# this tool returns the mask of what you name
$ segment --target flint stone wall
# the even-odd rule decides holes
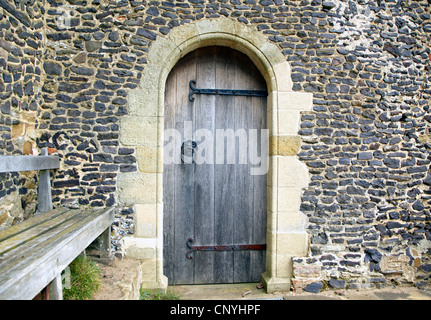
[[[420,287],[428,283],[431,270],[430,254],[430,159],[431,137],[429,132],[430,64],[430,9],[427,1],[320,1],[245,0],[219,1],[142,1],[68,0],[14,1],[0,0],[0,154],[37,154],[43,146],[61,157],[61,169],[53,173],[53,200],[55,205],[98,207],[120,205],[115,224],[114,240],[133,232],[133,210],[117,199],[117,177],[119,172],[137,172],[136,149],[122,146],[119,140],[119,120],[128,113],[128,93],[137,87],[147,64],[147,52],[156,39],[169,34],[172,29],[191,22],[223,16],[255,27],[269,41],[278,45],[292,69],[293,91],[313,92],[313,110],[302,114],[299,134],[302,138],[298,157],[309,169],[311,181],[302,198],[301,211],[308,216],[309,257],[293,259],[294,288],[318,291],[330,287],[375,287],[395,283],[413,283]],[[0,228],[5,228],[32,215],[35,209],[37,174],[31,172],[0,174]],[[117,250],[121,250],[120,241],[115,241]]]

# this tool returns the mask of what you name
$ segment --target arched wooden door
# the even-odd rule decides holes
[[[169,278],[169,284],[184,284],[258,282],[265,269],[266,225],[266,162],[267,148],[266,111],[266,87],[264,79],[249,58],[240,52],[224,47],[205,47],[192,52],[180,60],[171,72],[166,83],[164,124],[165,128],[163,186],[164,220],[164,243],[163,247],[164,273]],[[191,87],[210,90],[191,94]],[[244,92],[229,92],[228,89],[251,90],[248,94]],[[214,89],[224,89],[216,93]]]

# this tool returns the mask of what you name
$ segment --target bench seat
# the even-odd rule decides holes
[[[32,299],[55,279],[61,279],[60,274],[85,248],[104,232],[109,232],[110,227],[114,220],[114,214],[115,208],[93,209],[70,209],[61,207],[35,216],[0,232],[0,300],[9,299],[13,300],[20,299]]]

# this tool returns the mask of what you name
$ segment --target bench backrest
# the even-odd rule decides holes
[[[49,211],[53,209],[52,202],[51,187],[49,169],[58,169],[60,166],[60,161],[58,156],[48,156],[48,148],[43,148],[40,156],[0,156],[0,173],[11,172],[28,171],[39,170],[38,203],[38,212],[40,213]]]

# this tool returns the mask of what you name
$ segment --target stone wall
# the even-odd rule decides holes
[[[314,113],[303,114],[300,133],[304,142],[299,158],[306,163],[312,176],[309,188],[303,195],[301,210],[309,216],[309,231],[311,235],[310,254],[314,258],[294,260],[294,271],[298,279],[316,283],[316,277],[326,283],[350,287],[367,287],[378,286],[389,281],[414,282],[420,287],[429,281],[430,216],[429,163],[429,77],[430,63],[429,34],[430,18],[428,5],[417,2],[379,2],[375,3],[334,1],[323,6],[328,13],[327,34],[319,33],[315,26],[312,33],[321,40],[307,40],[315,44],[315,51],[304,49],[302,56],[292,58],[293,80],[308,80],[307,84],[295,83],[294,89],[314,92]],[[304,264],[313,266],[310,279],[303,271]],[[319,42],[333,43],[322,47]],[[340,284],[336,279],[345,279]]]
[[[0,0],[0,96],[0,154],[36,154],[43,146],[61,157],[61,168],[53,173],[53,200],[55,205],[80,206],[120,206],[115,227],[117,240],[133,231],[133,209],[118,201],[117,178],[120,173],[137,171],[136,149],[121,145],[119,138],[119,122],[128,112],[128,93],[138,87],[147,66],[147,53],[155,39],[166,36],[176,27],[204,19],[224,17],[255,27],[272,43],[277,45],[290,64],[294,91],[313,93],[313,111],[302,113],[299,133],[303,139],[298,157],[309,169],[310,183],[302,198],[301,211],[308,216],[308,232],[311,238],[309,257],[293,259],[294,285],[298,290],[312,284],[314,290],[328,286],[370,287],[384,285],[392,281],[414,283],[420,286],[428,282],[431,269],[429,255],[431,235],[429,210],[431,177],[429,173],[431,137],[428,131],[431,118],[429,114],[430,37],[431,25],[428,1],[332,1],[233,0],[209,1],[197,0],[183,1],[33,0],[23,1]],[[34,210],[36,173],[0,174],[0,229],[30,216]]]
[[[43,4],[36,1],[28,1],[28,5],[21,3],[15,4],[11,1],[1,0],[0,5],[0,68],[1,72],[0,83],[0,154],[21,154],[28,155],[37,153],[38,125],[38,117],[41,104],[40,86],[43,80],[42,67],[43,47],[44,13]],[[20,174],[14,173],[0,174],[0,229],[23,220],[33,214],[36,208],[36,194],[35,189],[37,177],[33,171]]]

